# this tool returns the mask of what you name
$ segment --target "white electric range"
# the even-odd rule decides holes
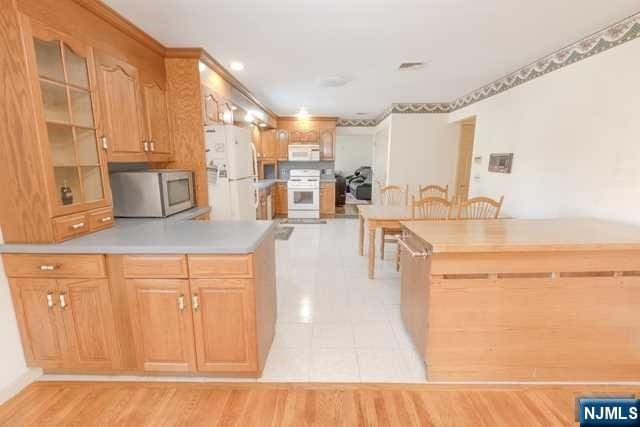
[[[288,218],[297,218],[320,219],[320,170],[304,169],[292,169],[289,174],[289,178],[287,183],[288,191]]]

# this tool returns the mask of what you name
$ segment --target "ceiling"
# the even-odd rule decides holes
[[[202,47],[227,68],[232,60],[242,61],[247,68],[231,73],[278,115],[293,115],[303,106],[313,115],[338,116],[344,118],[374,118],[393,102],[448,102],[552,52],[639,11],[640,0],[518,0],[240,0],[106,0],[107,4],[168,47]],[[335,76],[345,77],[350,82],[340,87],[321,87],[318,80]],[[398,71],[398,66],[404,61],[426,61],[427,65],[418,70]]]

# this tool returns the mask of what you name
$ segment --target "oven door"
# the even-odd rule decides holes
[[[293,211],[319,211],[319,188],[299,187],[288,185],[288,210]]]
[[[163,211],[165,217],[191,208],[195,206],[194,189],[194,181],[192,172],[169,172],[161,174],[161,178],[163,197]]]

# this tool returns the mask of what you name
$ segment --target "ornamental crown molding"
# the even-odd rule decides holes
[[[450,102],[432,103],[394,103],[370,124],[365,126],[375,126],[392,114],[410,114],[414,113],[425,114],[435,114],[452,112],[493,96],[551,72],[575,63],[632,40],[640,37],[640,12],[535,61],[513,72]],[[339,119],[338,126],[347,126],[352,120],[346,119]]]

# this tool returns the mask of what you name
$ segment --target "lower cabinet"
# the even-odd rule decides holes
[[[107,279],[72,279],[10,278],[15,308],[26,357],[29,365],[47,368],[93,370],[103,370],[118,369],[119,353],[116,340],[113,315]]]
[[[323,217],[331,217],[335,216],[335,183],[331,182],[321,182],[320,187],[320,215]]]
[[[288,201],[287,182],[278,182],[275,186],[275,211],[276,215],[282,216],[286,216],[288,213]]]

